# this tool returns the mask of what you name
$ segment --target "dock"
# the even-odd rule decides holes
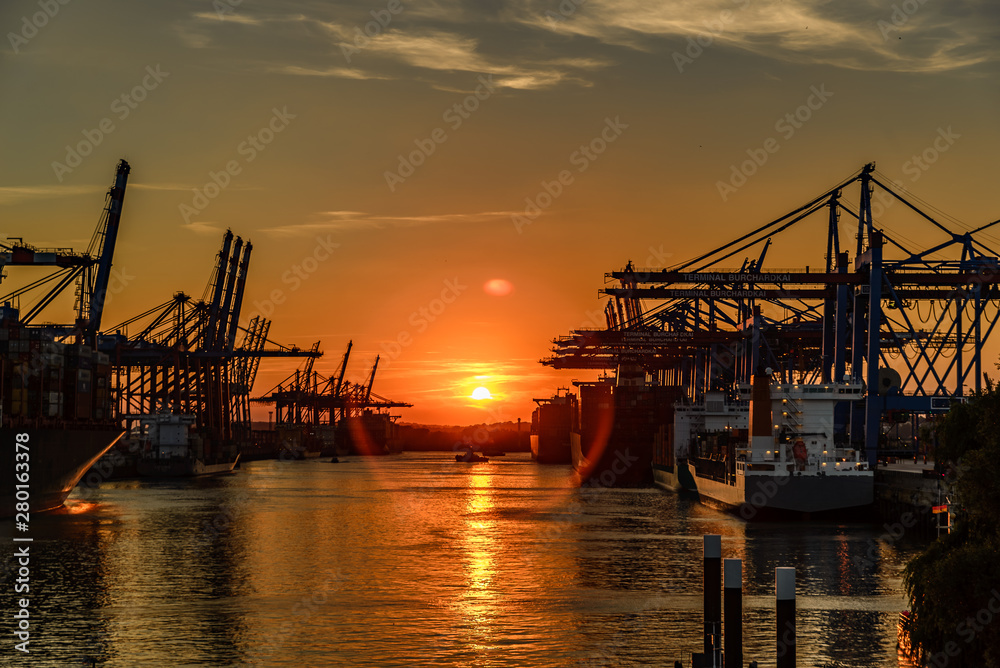
[[[916,536],[931,540],[939,534],[939,522],[943,527],[947,525],[947,515],[940,519],[933,509],[948,504],[947,489],[942,475],[937,472],[934,461],[921,459],[915,463],[911,460],[896,460],[879,466],[875,473],[875,502],[880,518],[888,524],[899,522],[908,517],[907,512],[916,520],[911,529]]]

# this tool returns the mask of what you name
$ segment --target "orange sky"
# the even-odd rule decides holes
[[[720,244],[797,206],[872,161],[921,197],[971,227],[998,218],[992,198],[998,152],[997,7],[985,2],[916,3],[908,14],[898,2],[849,1],[841,3],[712,1],[656,4],[634,0],[372,3],[243,2],[69,3],[42,21],[38,3],[14,0],[0,7],[0,76],[5,94],[0,99],[0,233],[43,246],[87,246],[119,157],[132,164],[115,266],[127,280],[106,307],[105,324],[117,323],[167,299],[179,289],[200,297],[227,227],[255,244],[243,314],[268,311],[267,299],[279,290],[284,302],[273,307],[272,339],[305,347],[322,340],[321,373],[336,368],[349,338],[356,344],[348,377],[362,381],[377,353],[384,355],[374,392],[416,405],[402,412],[406,421],[462,424],[530,416],[532,400],[593,372],[554,372],[537,364],[555,337],[576,327],[600,325],[602,275],[632,260],[639,266],[667,266]],[[776,247],[769,261],[778,268],[822,263],[825,228],[819,220]],[[261,368],[256,389],[265,391],[292,370],[291,363],[267,361]],[[754,155],[761,163],[740,187],[719,186]],[[493,401],[475,402],[467,397],[478,384],[493,391]],[[495,278],[509,282],[510,292],[484,289]],[[912,159],[933,149],[934,162],[920,166]],[[923,241],[924,229],[904,231]]]

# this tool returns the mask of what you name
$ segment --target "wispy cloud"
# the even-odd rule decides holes
[[[914,13],[893,17],[896,4],[856,0],[837,3],[817,3],[806,0],[788,0],[778,3],[759,3],[746,0],[687,0],[665,4],[634,0],[590,0],[565,18],[532,4],[525,6],[518,19],[533,27],[565,35],[587,36],[603,42],[640,50],[652,50],[657,39],[711,38],[713,44],[725,45],[772,58],[803,63],[826,64],[850,69],[913,72],[947,71],[998,59],[996,7],[981,0],[964,0],[947,4],[922,4]]]
[[[44,185],[42,186],[0,186],[0,204],[10,204],[20,201],[41,198],[63,197],[98,193],[102,191],[102,186],[94,186]]]
[[[197,186],[187,184],[175,183],[163,183],[159,184],[151,183],[138,183],[130,182],[127,186],[129,190],[141,190],[164,191],[179,191],[188,192]]]
[[[223,19],[213,12],[196,11],[177,29],[184,44],[192,49],[226,45],[226,54],[239,53],[247,35],[257,35],[265,25],[269,42],[287,42],[295,47],[275,53],[296,53],[296,60],[264,64],[265,71],[288,75],[364,79],[400,79],[412,77],[414,69],[426,72],[433,87],[447,86],[449,73],[492,73],[501,88],[544,89],[567,83],[589,85],[589,73],[609,65],[616,46],[660,55],[685,48],[687,38],[708,37],[712,44],[789,62],[830,65],[847,69],[905,72],[942,72],[1000,60],[1000,7],[990,0],[952,0],[947,3],[921,3],[912,13],[887,0],[845,0],[841,2],[726,0],[676,0],[667,4],[642,0],[589,0],[575,3],[550,0],[510,0],[501,6],[462,0],[439,0],[406,8],[388,25],[367,35],[361,32],[372,20],[370,12],[348,6],[315,6],[289,13],[287,3],[264,0],[251,6],[245,3]],[[351,63],[344,62],[342,50],[362,48]],[[594,40],[611,48],[599,55]]]
[[[403,13],[384,29],[368,35],[358,32],[373,21],[369,13],[353,14],[346,8],[338,14],[338,20],[328,20],[319,10],[306,14],[283,14],[283,5],[257,6],[252,16],[250,6],[241,6],[239,11],[220,19],[214,12],[196,12],[177,30],[182,43],[189,48],[202,49],[212,46],[234,45],[226,52],[239,53],[237,37],[240,28],[255,31],[261,26],[267,26],[269,41],[294,41],[295,48],[284,52],[296,54],[295,61],[256,63],[249,57],[245,62],[267,72],[293,76],[327,77],[360,80],[413,78],[413,69],[434,73],[438,79],[429,81],[433,87],[449,89],[449,82],[440,80],[453,73],[493,74],[498,88],[541,89],[564,83],[591,85],[584,73],[609,65],[609,61],[593,56],[568,56],[546,49],[513,49],[502,40],[493,40],[493,48],[489,52],[482,48],[483,34],[474,25],[481,25],[477,7],[445,7],[439,3],[434,7],[414,8]],[[495,17],[498,21],[490,30],[524,30],[523,23]],[[361,53],[349,63],[343,58],[345,50]]]
[[[39,186],[0,186],[0,205],[12,204],[20,201],[44,198],[52,198],[85,195],[99,196],[107,191],[107,185],[41,185]],[[188,192],[197,186],[179,183],[145,183],[129,182],[128,191],[142,190],[159,191]]]
[[[275,236],[307,236],[321,232],[342,232],[399,227],[408,227],[437,224],[480,224],[501,221],[508,222],[513,212],[507,211],[464,214],[460,213],[414,216],[380,216],[364,212],[348,211],[329,211],[315,213],[310,222],[261,229],[261,232]]]
[[[208,21],[222,21],[254,26],[262,25],[265,21],[251,16],[244,12],[237,12],[233,11],[228,13],[208,12],[199,12],[192,15],[197,19]]]
[[[335,66],[331,66],[323,68],[312,68],[293,65],[284,65],[280,66],[271,66],[266,69],[266,72],[298,76],[330,77],[363,80],[391,79],[392,77],[373,73],[354,68]]]
[[[538,59],[514,53],[499,55],[487,55],[481,51],[478,39],[447,31],[431,29],[427,30],[390,30],[372,40],[365,50],[373,55],[395,60],[411,67],[441,72],[461,72],[488,73],[496,76],[496,85],[502,88],[525,89],[548,88],[564,81],[587,85],[587,81],[581,76],[581,72],[605,67],[609,62],[598,58],[566,58]]]
[[[218,226],[211,223],[194,221],[182,225],[182,228],[196,234],[205,236],[221,234],[223,230],[222,226]]]

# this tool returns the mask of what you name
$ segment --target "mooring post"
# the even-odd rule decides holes
[[[775,578],[777,629],[777,668],[796,668],[796,663],[795,586],[795,569],[790,567],[776,567],[775,572]]]
[[[721,586],[722,582],[721,535],[704,535],[704,653],[707,660],[711,661],[716,649],[716,638],[721,628]]]
[[[742,616],[742,559],[729,558],[724,560],[724,668],[743,668],[743,639]]]

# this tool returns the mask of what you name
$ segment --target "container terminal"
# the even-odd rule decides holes
[[[655,471],[676,470],[686,486],[713,479],[736,485],[738,468],[750,466],[749,397],[755,374],[766,371],[772,386],[788,388],[769,429],[759,463],[800,475],[795,451],[818,467],[874,470],[872,502],[882,507],[921,507],[938,494],[939,472],[934,472],[932,428],[935,419],[984,384],[982,351],[1000,316],[1000,262],[987,234],[1000,220],[969,229],[926,205],[869,164],[834,187],[766,224],[753,226],[733,240],[670,267],[640,268],[630,263],[605,275],[605,328],[577,329],[555,339],[551,354],[540,362],[555,369],[602,370],[607,376],[596,382],[579,382],[579,413],[574,420],[581,483],[611,486],[649,484]],[[799,238],[815,229],[813,255],[798,242],[792,255],[815,263],[795,268],[774,267],[768,258],[779,254],[784,238]],[[804,410],[804,392],[846,392],[818,425]],[[689,416],[694,406],[724,416],[694,430],[687,416],[682,434],[674,426],[680,415]],[[906,225],[906,236],[874,217],[895,204],[893,225]],[[899,467],[896,461],[931,462],[923,467]],[[828,443],[822,450],[807,452],[813,441]],[[932,239],[920,247],[909,238]]]
[[[372,392],[377,361],[364,385],[345,381],[346,354],[335,383],[312,370],[315,360],[323,355],[319,341],[309,349],[280,344],[268,338],[272,322],[258,314],[241,325],[240,320],[253,245],[226,230],[202,300],[178,290],[169,299],[119,323],[108,325],[104,315],[120,228],[131,166],[123,159],[117,165],[100,220],[86,252],[65,248],[38,248],[17,237],[0,245],[1,281],[12,269],[46,269],[47,276],[23,281],[0,298],[0,402],[4,448],[14,448],[14,433],[30,428],[33,440],[33,511],[58,507],[90,467],[108,452],[97,476],[102,479],[137,475],[163,477],[202,475],[232,471],[240,460],[318,454],[317,442],[334,451],[368,454],[397,447],[390,409],[411,405],[386,399]],[[252,390],[262,358],[301,358],[305,366],[266,397],[252,397]],[[278,424],[256,423],[251,416],[251,402],[276,403]],[[73,289],[73,316],[51,321],[54,303]],[[13,480],[4,480],[0,498],[13,499]],[[379,448],[352,444],[378,442]]]

